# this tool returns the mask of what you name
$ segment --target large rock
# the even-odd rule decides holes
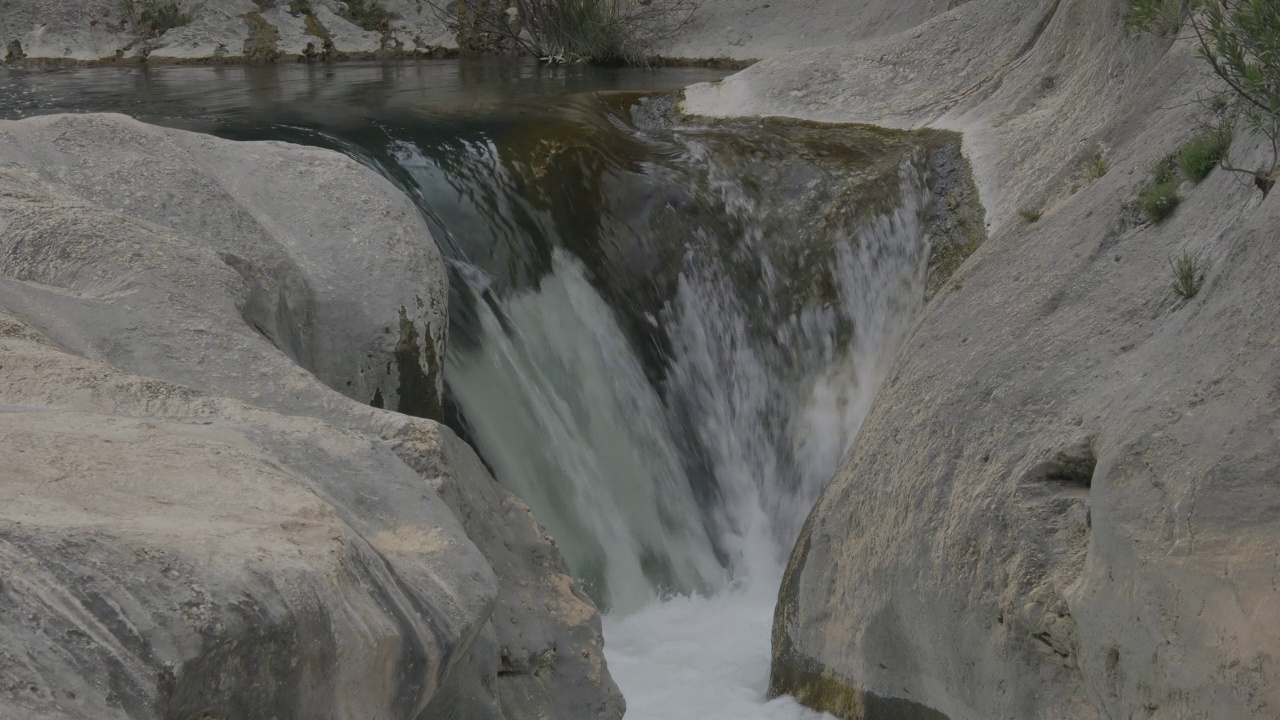
[[[487,621],[498,592],[493,571],[443,501],[389,447],[316,420],[280,415],[199,394],[183,386],[137,377],[65,353],[41,341],[29,327],[0,316],[0,449],[6,459],[0,479],[0,716],[16,718],[309,717],[320,718],[413,718],[424,709]]]
[[[721,83],[692,88],[685,98],[691,112],[725,116],[761,114],[961,130],[993,227],[992,237],[932,300],[895,364],[850,456],[815,508],[793,553],[775,619],[773,689],[848,718],[1270,718],[1280,709],[1280,572],[1277,565],[1277,379],[1280,375],[1276,227],[1280,225],[1280,202],[1221,170],[1191,187],[1173,217],[1153,227],[1129,204],[1155,164],[1202,128],[1205,76],[1188,43],[1126,34],[1121,0],[973,0],[898,34],[771,58]],[[1186,250],[1203,258],[1206,286],[1189,302],[1172,293],[1170,260]],[[1233,147],[1235,165],[1253,168],[1270,157],[1270,147],[1242,133]],[[1103,156],[1111,170],[1095,182],[1083,171],[1089,157]],[[1017,220],[1020,207],[1044,211],[1035,225]]]
[[[445,316],[445,279],[438,254],[414,206],[387,182],[341,154],[275,143],[235,143],[146,126],[120,116],[74,116],[0,124],[0,312],[8,313],[0,337],[0,438],[6,458],[24,452],[3,471],[5,549],[0,556],[0,591],[12,595],[0,618],[0,717],[246,717],[251,716],[358,718],[470,717],[620,718],[623,703],[603,663],[598,612],[573,584],[555,547],[523,506],[493,480],[469,448],[436,422],[373,408],[371,399],[413,411],[412,397],[437,398]]]
[[[118,115],[46,116],[21,122],[0,122],[0,171],[6,178],[0,241],[0,272],[27,283],[6,283],[0,291],[8,306],[29,308],[24,316],[66,348],[96,356],[137,373],[161,377],[292,412],[347,412],[339,399],[326,393],[299,393],[293,385],[312,383],[312,376],[352,399],[438,420],[443,380],[440,371],[447,326],[447,281],[441,257],[417,208],[388,182],[355,161],[332,152],[277,143],[237,143],[199,134],[156,128]]]

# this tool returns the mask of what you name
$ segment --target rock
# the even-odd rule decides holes
[[[435,436],[423,436],[417,423],[394,434],[392,447],[402,456],[419,460],[414,466],[455,513],[501,579],[497,605],[489,623],[472,650],[483,671],[470,674],[475,690],[470,697],[445,697],[433,704],[431,717],[453,717],[476,720],[482,717],[475,698],[488,699],[481,689],[486,683],[495,688],[499,718],[622,718],[626,705],[608,673],[601,649],[603,642],[599,613],[574,581],[554,542],[536,520],[528,506],[494,482],[473,450],[449,431],[441,429]]]
[[[24,318],[73,351],[90,353],[119,366],[271,407],[323,416],[338,401],[327,394],[302,395],[263,368],[276,368],[282,377],[309,383],[311,374],[336,391],[367,404],[379,392],[388,408],[439,419],[442,387],[441,369],[447,322],[447,282],[441,257],[416,207],[385,180],[353,160],[332,152],[277,143],[237,143],[196,134],[153,127],[120,116],[83,114],[0,123],[0,159],[15,191],[0,201],[6,204],[0,270],[31,283],[5,285],[0,291],[12,307],[30,307]],[[67,282],[91,273],[100,285],[89,297]],[[78,293],[45,300],[52,288],[74,289]],[[89,253],[97,259],[91,269],[74,264]],[[46,262],[48,254],[71,258],[64,266]],[[128,293],[100,296],[107,285]]]
[[[185,387],[125,374],[41,343],[30,328],[0,316],[0,449],[6,459],[0,480],[0,716],[18,718],[303,717],[330,718],[412,718],[426,707],[490,615],[497,589],[492,571],[443,501],[386,446],[311,418],[288,417],[201,395]]]
[[[45,64],[50,63],[90,64],[123,60],[156,64],[202,62],[268,63],[284,60],[430,56],[456,47],[439,14],[421,0],[365,0],[353,6],[331,0],[174,0],[173,26],[167,21],[159,27],[140,27],[124,13],[119,0],[10,0],[0,15],[0,44],[7,48],[5,63]],[[390,18],[378,27],[362,27],[358,24],[372,18]],[[307,41],[315,44],[312,53],[307,53]],[[168,8],[170,3],[162,1],[157,7]],[[324,40],[333,44],[326,53]]]
[[[686,92],[687,111],[727,117],[758,114],[961,130],[991,224],[992,236],[934,296],[901,352],[849,457],[809,517],[791,559],[775,616],[773,690],[846,718],[1268,718],[1280,707],[1280,598],[1275,549],[1280,523],[1273,485],[1277,469],[1275,380],[1280,374],[1277,268],[1280,204],[1221,170],[1190,191],[1174,215],[1158,226],[1135,223],[1123,207],[1145,178],[1118,172],[1079,184],[1081,148],[1105,148],[1110,167],[1150,167],[1197,131],[1205,76],[1189,42],[1129,37],[1120,0],[973,0],[900,34],[770,58],[717,85],[698,86]],[[1202,293],[1185,302],[1171,292],[1168,259],[1188,250],[1203,257],[1209,272]],[[1232,149],[1237,166],[1256,167],[1271,146],[1246,135]],[[1016,222],[1016,209],[1032,203],[1047,210],[1034,226]]]
[[[26,447],[31,459],[7,464],[0,515],[0,592],[12,595],[0,611],[0,717],[253,717],[268,709],[279,717],[364,718],[437,717],[436,709],[507,719],[621,717],[622,702],[602,660],[598,614],[569,578],[557,550],[520,503],[498,486],[468,447],[435,422],[369,407],[373,392],[395,407],[437,396],[443,345],[445,279],[440,258],[416,208],[384,179],[337,153],[276,143],[237,143],[144,125],[120,116],[82,115],[0,123],[0,314],[0,416],[5,458]],[[505,656],[532,658],[527,679],[505,675]]]

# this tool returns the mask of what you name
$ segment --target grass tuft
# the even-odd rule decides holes
[[[1174,277],[1172,288],[1176,294],[1184,299],[1189,299],[1195,296],[1203,286],[1204,274],[1200,267],[1200,259],[1188,251],[1184,251],[1183,255],[1179,259],[1170,258],[1169,262]]]
[[[1084,166],[1084,175],[1086,179],[1091,181],[1099,179],[1104,176],[1109,172],[1109,164],[1100,150],[1096,154],[1087,160]]]
[[[1190,141],[1181,148],[1178,155],[1178,164],[1188,179],[1198,182],[1207,177],[1226,155],[1232,139],[1231,131],[1225,127],[1209,131]]]
[[[1041,218],[1043,214],[1042,210],[1038,208],[1028,206],[1021,208],[1018,212],[1019,216],[1026,222],[1030,224],[1038,222]]]

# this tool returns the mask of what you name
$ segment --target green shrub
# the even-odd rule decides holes
[[[143,39],[151,39],[159,37],[169,30],[178,27],[187,25],[190,21],[190,16],[181,11],[175,2],[164,3],[159,0],[121,0],[121,8],[126,20],[133,29],[135,35]]]
[[[1185,27],[1187,36],[1197,42],[1199,54],[1219,80],[1215,95],[1207,103],[1215,113],[1221,113],[1230,121],[1243,123],[1247,129],[1266,135],[1272,149],[1270,162],[1256,169],[1233,167],[1225,155],[1217,163],[1226,170],[1251,177],[1265,197],[1280,178],[1280,0],[1130,0],[1127,22],[1132,30],[1166,33]],[[1212,167],[1192,161],[1194,165],[1187,171],[1190,178],[1198,177],[1191,170],[1207,173]]]
[[[1130,0],[1130,5],[1126,17],[1126,25],[1134,32],[1150,32],[1160,34],[1167,34],[1176,30],[1181,23],[1183,8],[1183,0]]]
[[[1197,182],[1204,179],[1225,157],[1230,145],[1232,137],[1230,129],[1220,128],[1209,131],[1190,141],[1181,148],[1178,155],[1178,164],[1188,179]]]
[[[393,15],[375,0],[347,0],[347,10],[345,14],[346,19],[364,30],[384,33],[389,32]]]
[[[457,0],[451,16],[446,20],[457,35],[492,34],[504,39],[496,44],[514,46],[549,63],[582,62],[644,64],[662,43],[675,36],[692,18],[699,0]]]
[[[1200,259],[1188,251],[1184,251],[1182,258],[1176,259],[1170,258],[1169,262],[1174,277],[1172,288],[1177,295],[1185,299],[1189,299],[1195,296],[1201,288],[1204,280],[1204,274],[1200,267]]]
[[[1018,212],[1019,216],[1027,223],[1035,223],[1039,221],[1043,214],[1042,209],[1031,207],[1023,207]]]
[[[1152,183],[1143,190],[1140,196],[1140,203],[1145,214],[1152,223],[1158,223],[1170,215],[1176,208],[1180,202],[1180,198],[1178,194],[1178,182],[1175,180],[1162,183]]]
[[[1098,151],[1093,157],[1086,161],[1084,168],[1084,177],[1090,181],[1099,179],[1104,176],[1109,172],[1109,166],[1102,152]]]

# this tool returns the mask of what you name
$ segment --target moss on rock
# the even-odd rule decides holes
[[[243,16],[250,32],[243,47],[243,56],[247,61],[255,63],[273,63],[281,54],[278,48],[279,38],[279,31],[258,12],[252,12]]]
[[[393,354],[399,379],[397,411],[404,414],[438,420],[444,417],[438,390],[439,361],[428,328],[424,328],[424,337],[420,343],[417,329],[406,308],[400,308],[400,339]]]

